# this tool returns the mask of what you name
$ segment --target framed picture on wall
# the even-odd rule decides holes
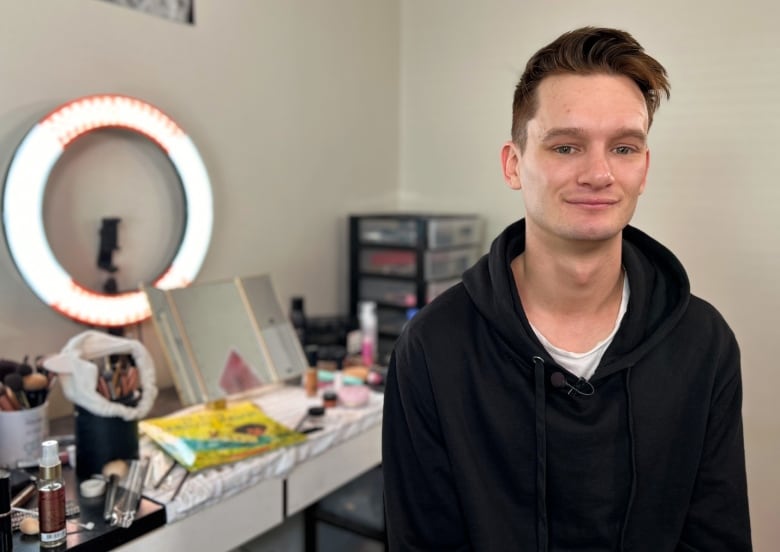
[[[158,16],[183,23],[194,24],[194,0],[102,0],[102,1],[142,11],[146,13]]]

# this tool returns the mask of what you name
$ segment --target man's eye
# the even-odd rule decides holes
[[[619,154],[624,155],[630,154],[634,152],[636,150],[635,149],[629,146],[617,146],[614,151]]]
[[[552,149],[557,153],[564,154],[570,154],[574,152],[574,148],[572,146],[568,145],[560,145],[562,146],[557,146]]]

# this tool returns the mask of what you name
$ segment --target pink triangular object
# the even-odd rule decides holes
[[[232,394],[237,393],[261,386],[262,383],[253,370],[244,360],[240,354],[235,350],[231,350],[226,361],[222,374],[219,381],[220,386],[226,394]]]

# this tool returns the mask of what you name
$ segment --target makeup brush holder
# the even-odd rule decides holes
[[[49,434],[48,401],[34,408],[13,411],[0,411],[0,466],[9,467],[17,467],[20,461],[24,463],[31,462],[36,465],[40,454],[41,444]]]
[[[118,417],[107,417],[95,415],[75,404],[76,475],[80,480],[86,479],[93,475],[102,473],[103,466],[113,460],[130,460],[139,458],[138,420],[127,421]]]

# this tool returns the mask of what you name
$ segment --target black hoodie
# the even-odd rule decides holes
[[[648,551],[751,551],[741,415],[741,385],[739,349],[732,331],[714,307],[691,294],[685,270],[670,251],[634,227],[624,228],[622,259],[631,289],[628,311],[590,382],[593,391],[553,361],[530,329],[515,287],[509,262],[524,250],[525,227],[523,219],[507,228],[493,243],[490,252],[464,274],[463,281],[440,296],[416,316],[396,343],[385,393],[383,448],[387,525],[391,551]]]

